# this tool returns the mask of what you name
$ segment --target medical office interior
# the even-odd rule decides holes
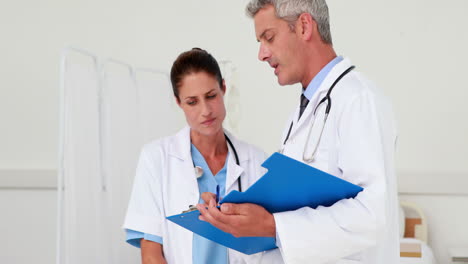
[[[258,43],[255,38],[253,23],[243,12],[248,0],[161,1],[157,0],[117,1],[59,0],[31,1],[20,0],[3,2],[0,12],[1,52],[0,107],[0,208],[2,213],[0,229],[0,263],[139,263],[138,251],[125,244],[121,226],[131,187],[135,163],[142,144],[152,139],[172,134],[185,124],[182,113],[174,103],[167,77],[172,62],[180,52],[196,47],[207,49],[219,60],[227,82],[226,104],[228,115],[225,126],[243,140],[255,144],[270,154],[277,151],[283,127],[300,94],[300,86],[279,87],[270,66],[257,60]],[[452,257],[458,257],[459,263],[468,263],[468,114],[466,81],[468,2],[463,0],[377,1],[373,0],[351,1],[329,1],[332,34],[336,52],[352,59],[357,68],[380,86],[392,101],[398,125],[397,170],[399,198],[403,206],[401,226],[414,228],[401,236],[420,245],[423,257],[401,257],[401,263],[452,263]]]

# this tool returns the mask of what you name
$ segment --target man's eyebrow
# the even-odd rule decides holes
[[[269,28],[265,30],[264,30],[257,40],[257,42],[260,42],[260,39],[264,38],[264,35],[269,31],[273,29]]]

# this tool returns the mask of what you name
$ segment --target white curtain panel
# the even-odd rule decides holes
[[[108,60],[103,63],[102,71],[101,124],[102,156],[103,194],[103,217],[105,224],[102,228],[105,232],[108,258],[108,263],[135,263],[139,258],[137,250],[125,243],[125,234],[121,228],[131,191],[139,151],[142,145],[142,134],[139,127],[138,92],[132,67],[117,61]]]
[[[140,251],[125,242],[125,232],[121,228],[128,203],[140,150],[145,143],[174,133],[184,126],[185,122],[180,109],[176,106],[167,72],[146,69],[136,70],[128,64],[112,60],[101,60],[87,52],[75,49],[66,49],[62,57],[61,136],[60,149],[59,198],[57,263],[64,264],[86,263],[93,264],[140,263]]]
[[[101,195],[101,187],[102,183],[100,162],[99,117],[99,79],[97,58],[90,54],[68,48],[64,53],[62,60],[61,124],[58,201],[59,205],[57,263],[104,263],[102,232]]]

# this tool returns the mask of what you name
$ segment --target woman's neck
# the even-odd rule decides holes
[[[221,128],[216,134],[212,135],[203,135],[191,129],[190,135],[192,144],[196,147],[205,158],[212,159],[216,157],[223,156],[227,154],[228,150],[224,133]]]

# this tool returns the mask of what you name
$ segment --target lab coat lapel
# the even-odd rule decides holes
[[[185,184],[178,184],[178,188],[180,189],[180,192],[185,194],[187,206],[191,204],[193,205],[198,203],[199,199],[199,191],[198,184],[194,168],[191,153],[190,127],[186,127],[177,133],[173,140],[170,144],[169,149],[169,155],[181,160],[183,165],[177,168],[177,175],[173,175],[177,178],[178,183],[182,182]]]
[[[344,59],[334,67],[332,69],[328,74],[322,83],[309,102],[303,114],[299,120],[299,107],[300,109],[299,103],[293,116],[293,127],[290,134],[290,138],[294,137],[297,132],[305,125],[309,125],[312,121],[314,117],[314,111],[316,107],[320,101],[326,94],[333,83],[338,77],[341,74],[348,68],[352,65],[349,59]]]
[[[177,158],[185,161],[189,160],[191,161],[192,160],[191,155],[191,148],[190,131],[190,127],[185,127],[177,133],[170,143],[169,150],[169,155],[173,156]]]
[[[326,90],[323,90],[323,84],[319,89],[313,96],[303,113],[300,119],[298,119],[299,117],[299,108],[300,108],[299,104],[293,116],[293,126],[289,138],[291,138],[295,137],[297,133],[301,130],[303,126],[309,125],[312,120],[314,117],[314,110],[320,99],[326,94]]]
[[[244,171],[244,170],[241,166],[237,165],[235,160],[234,153],[230,151],[227,165],[226,186],[226,195],[229,191],[234,190],[238,190],[237,179],[241,176]]]
[[[232,190],[238,190],[237,180],[244,173],[244,168],[238,165],[237,165],[234,152],[232,148],[228,144],[229,150],[229,156],[227,162],[226,188],[226,195]],[[241,164],[248,159],[248,154],[243,144],[237,141],[230,133],[225,130],[226,134],[232,142],[236,150]]]

